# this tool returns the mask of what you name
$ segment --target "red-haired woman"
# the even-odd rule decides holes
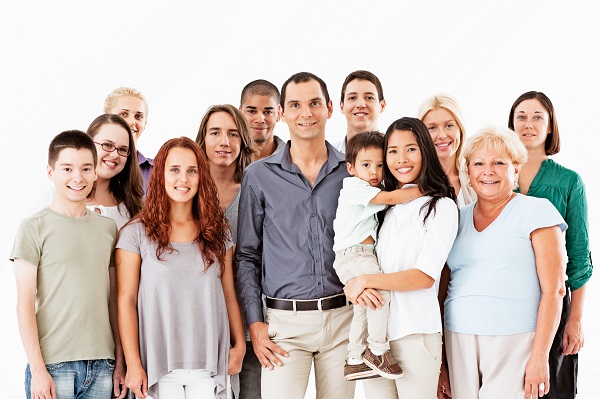
[[[173,399],[203,398],[207,397],[226,398],[226,375],[240,372],[245,345],[240,308],[237,301],[233,282],[231,241],[228,226],[218,199],[216,187],[211,177],[204,152],[188,137],[168,140],[160,149],[155,159],[144,206],[140,214],[122,229],[116,248],[119,328],[127,365],[126,384],[138,398],[151,396]],[[229,362],[229,351],[236,354],[230,357],[235,360]]]

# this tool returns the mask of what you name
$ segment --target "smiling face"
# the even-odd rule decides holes
[[[476,151],[470,158],[467,166],[471,185],[476,193],[479,200],[494,202],[501,200],[511,195],[515,184],[519,169],[512,161],[509,155],[504,151],[499,151],[490,147],[486,148],[484,147]]]
[[[109,113],[118,115],[124,118],[131,129],[135,140],[136,140],[140,137],[144,130],[147,122],[146,105],[142,99],[132,96],[119,96],[117,99],[113,108],[109,110]]]
[[[544,149],[549,130],[549,113],[539,100],[535,99],[527,99],[518,104],[515,109],[513,118],[514,130],[517,134],[522,142],[528,150],[537,149]]]
[[[207,157],[211,164],[222,167],[231,167],[235,168],[235,164],[240,153],[241,143],[241,137],[237,126],[232,116],[226,112],[214,112],[209,117],[206,128],[205,145]]]
[[[248,122],[255,142],[260,144],[273,140],[273,133],[276,123],[279,119],[280,113],[280,106],[275,98],[264,95],[246,95],[240,109]]]
[[[198,191],[199,182],[198,163],[195,153],[191,149],[178,147],[174,147],[169,152],[166,158],[165,165],[165,189],[171,203],[191,203]]]
[[[127,160],[127,156],[119,155],[117,149],[124,149],[129,150],[129,137],[127,131],[121,126],[114,124],[103,124],[98,130],[93,139],[95,143],[98,154],[98,162],[97,171],[98,179],[109,180],[121,172],[125,167]],[[109,152],[102,149],[103,143],[110,143],[115,147],[115,151]]]
[[[431,136],[435,146],[437,154],[440,159],[455,159],[461,140],[461,132],[458,124],[453,114],[445,108],[434,108],[425,114],[422,120],[426,126]]]
[[[346,117],[348,129],[348,133],[354,134],[366,131],[372,131],[377,130],[377,121],[380,114],[385,108],[385,100],[379,100],[378,93],[376,87],[373,83],[367,80],[355,79],[347,84],[343,100],[340,104],[341,111]]]
[[[416,184],[420,175],[422,162],[422,155],[413,131],[403,130],[394,130],[390,135],[388,141],[386,157],[386,163],[390,171],[398,183],[398,187],[402,187],[405,184],[412,183]]]
[[[66,148],[61,150],[56,161],[53,166],[49,165],[47,171],[49,179],[53,181],[55,188],[55,199],[59,201],[76,202],[85,202],[87,197],[93,188],[93,184],[97,177],[94,165],[95,165],[92,152],[87,149],[82,149]]]
[[[282,117],[288,126],[291,138],[298,140],[313,140],[325,137],[325,126],[332,113],[332,107],[331,102],[327,103],[318,81],[312,79],[307,82],[295,83],[293,81],[289,83],[286,89],[284,108],[282,111]]]
[[[371,186],[375,187],[379,185],[383,179],[383,161],[384,163],[383,149],[372,147],[360,150],[357,155],[354,165],[350,163],[347,163],[347,168],[350,175],[357,177],[364,181],[368,182]]]

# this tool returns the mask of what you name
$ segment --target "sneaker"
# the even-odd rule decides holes
[[[391,355],[390,351],[386,351],[383,355],[375,356],[368,348],[363,355],[363,361],[381,376],[390,379],[397,379],[403,376],[403,371],[401,367],[397,361]]]
[[[344,367],[344,377],[346,381],[352,381],[364,379],[374,378],[381,377],[373,369],[364,363],[357,365],[349,365],[347,362]]]

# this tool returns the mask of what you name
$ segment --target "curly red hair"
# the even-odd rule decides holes
[[[199,234],[196,239],[205,262],[204,270],[208,269],[217,259],[223,271],[226,248],[226,244],[230,236],[230,229],[223,210],[219,204],[217,188],[210,175],[208,163],[205,154],[198,144],[186,137],[172,138],[162,146],[154,159],[154,165],[149,181],[146,199],[142,210],[135,219],[139,219],[143,224],[149,239],[157,245],[156,252],[157,258],[161,259],[162,254],[167,250],[170,254],[174,249],[169,240],[172,227],[170,221],[170,203],[165,188],[165,167],[167,155],[172,148],[183,148],[193,150],[198,163],[199,183],[198,191],[193,199],[192,212]]]

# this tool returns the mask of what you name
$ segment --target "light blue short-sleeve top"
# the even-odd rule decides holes
[[[505,207],[497,218],[481,232],[476,231],[473,222],[474,203],[460,209],[460,224],[457,237],[447,260],[451,273],[450,285],[444,307],[444,322],[447,329],[454,332],[479,335],[507,335],[535,331],[538,310],[541,294],[534,251],[532,245],[530,234],[537,229],[546,227],[559,226],[562,232],[566,230],[567,225],[552,204],[547,200],[517,194]]]

